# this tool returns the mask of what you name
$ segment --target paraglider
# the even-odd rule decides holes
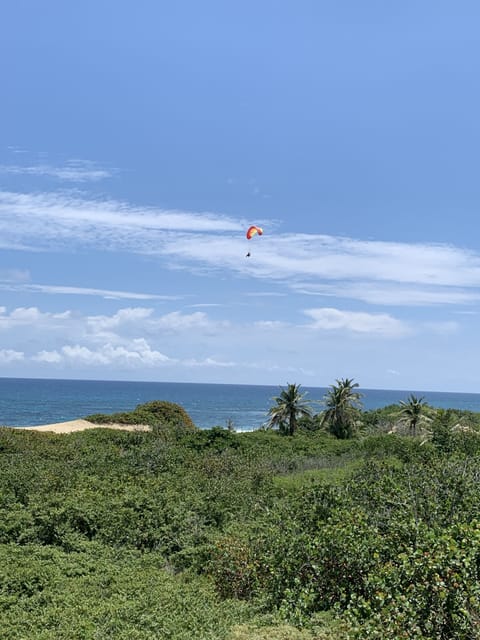
[[[257,226],[250,226],[247,231],[246,233],[246,237],[249,241],[255,234],[262,235],[263,233],[263,229]]]
[[[260,227],[253,225],[248,228],[246,235],[247,240],[249,240],[256,235],[257,235],[261,236],[263,233],[263,229]],[[251,255],[250,251],[248,251],[246,255],[246,257],[250,257]]]

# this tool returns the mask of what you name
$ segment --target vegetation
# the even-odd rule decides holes
[[[181,433],[194,431],[196,427],[187,412],[179,405],[175,403],[164,401],[152,401],[137,406],[133,411],[110,414],[96,414],[85,417],[88,420],[99,425],[112,423],[134,425],[143,425],[150,426],[153,431],[167,435],[177,435]]]
[[[306,394],[300,392],[300,385],[294,384],[288,384],[286,389],[282,389],[280,395],[274,399],[276,403],[269,411],[270,419],[268,425],[271,428],[278,428],[281,433],[287,435],[293,435],[298,427],[298,418],[311,418],[312,414],[310,406],[304,399]]]
[[[431,420],[425,415],[424,411],[426,404],[423,397],[418,399],[415,395],[411,394],[407,400],[408,401],[400,401],[402,420],[406,422],[408,426],[409,434],[415,436],[417,433],[417,428],[421,423]]]
[[[333,405],[316,415],[297,413],[292,436],[287,413],[279,433],[268,429],[244,434],[225,429],[196,430],[187,415],[160,402],[142,405],[121,419],[155,426],[151,432],[131,432],[102,429],[60,435],[0,428],[0,627],[5,640],[106,640],[111,638],[141,640],[353,640],[367,638],[391,640],[480,639],[480,414],[455,410],[437,410],[421,402],[421,414],[429,418],[428,432],[404,423],[408,403],[362,412],[353,381],[346,379],[332,386],[332,401],[339,388],[349,389],[342,411],[328,413]],[[298,393],[278,398],[295,400],[294,407],[305,406],[297,384],[286,389]],[[120,421],[117,415],[97,418],[98,422]]]
[[[361,394],[354,390],[359,387],[358,383],[354,383],[352,379],[345,378],[336,381],[337,385],[331,385],[330,389],[325,398],[326,410],[322,419],[322,424],[326,425],[332,435],[342,439],[349,438],[353,436],[354,429],[358,415],[358,411],[361,405],[360,402]]]

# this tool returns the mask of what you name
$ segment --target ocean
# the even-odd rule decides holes
[[[180,404],[189,414],[199,428],[225,427],[230,423],[237,431],[259,429],[266,421],[269,408],[274,404],[273,398],[282,390],[279,386],[154,382],[101,381],[93,380],[33,379],[0,378],[0,425],[21,427],[55,423],[81,418],[94,413],[109,413],[133,410],[136,405],[153,400],[164,400]],[[365,409],[378,408],[407,399],[410,393],[423,397],[430,405],[440,408],[456,408],[480,413],[480,394],[398,390],[359,389],[364,395],[362,401]],[[328,389],[301,386],[301,391],[308,392],[306,399],[320,402]],[[321,410],[321,405],[315,405],[317,411]]]

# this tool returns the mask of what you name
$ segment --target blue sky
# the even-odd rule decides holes
[[[479,391],[480,243],[478,225],[480,198],[480,74],[479,7],[477,2],[308,1],[113,1],[17,0],[1,4],[0,16],[0,376],[86,378],[327,386],[340,377],[353,377],[362,387],[423,390]],[[247,242],[244,232],[251,223],[264,227],[264,235]]]

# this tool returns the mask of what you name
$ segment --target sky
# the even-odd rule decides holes
[[[364,388],[480,392],[480,233],[480,42],[478,35],[480,7],[476,1],[410,0],[273,0],[229,2],[222,0],[81,0],[5,0],[0,8],[0,376],[24,377],[327,386],[347,376]],[[263,227],[264,234],[247,241],[244,233],[251,224]]]

